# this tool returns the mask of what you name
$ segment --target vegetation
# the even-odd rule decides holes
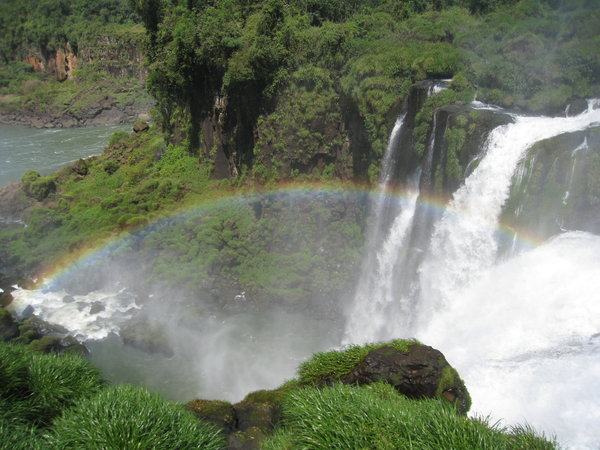
[[[0,39],[0,94],[7,94],[0,102],[0,110],[5,114],[18,112],[29,117],[61,118],[61,124],[68,126],[82,124],[78,119],[93,117],[96,111],[113,106],[118,108],[147,109],[150,100],[143,87],[144,71],[142,66],[145,28],[137,23],[139,19],[129,7],[127,0],[104,0],[67,2],[63,0],[27,1],[7,0],[0,5],[0,24],[4,32]]]
[[[493,103],[535,111],[556,112],[570,100],[599,92],[596,21],[600,10],[589,1],[559,2],[554,0],[486,1],[410,1],[326,2],[269,0],[261,2],[226,0],[207,3],[171,0],[133,1],[149,32],[149,89],[158,101],[159,120],[171,140],[184,142],[192,154],[201,150],[207,156],[221,146],[230,157],[232,173],[251,173],[261,181],[307,173],[330,174],[340,177],[374,178],[396,113],[413,82],[428,78],[453,78],[452,91],[431,102],[421,116],[416,138],[421,149],[432,111],[445,104],[471,101],[476,85],[478,97]],[[202,131],[202,122],[212,118],[216,107],[221,117],[223,138],[218,142]],[[357,155],[345,145],[366,138]]]
[[[416,340],[395,340],[387,343],[369,344],[362,346],[351,346],[346,349],[338,351],[332,351],[316,354],[310,359],[300,365],[298,372],[300,382],[306,384],[321,384],[324,380],[331,382],[339,380],[350,373],[364,358],[371,350],[381,347],[385,345],[389,345],[401,351],[408,351],[411,346],[416,345],[422,345]]]
[[[220,293],[217,303],[230,300],[241,291],[246,291],[247,297],[265,305],[276,303],[308,307],[311,302],[329,304],[349,283],[362,247],[362,231],[359,225],[364,215],[363,199],[350,193],[323,192],[317,193],[263,194],[252,192],[250,185],[247,196],[232,196],[237,181],[214,180],[182,146],[166,145],[160,135],[153,130],[142,133],[121,133],[114,135],[103,155],[78,162],[49,177],[40,177],[33,171],[23,176],[23,188],[29,196],[42,201],[31,211],[26,228],[8,228],[0,231],[3,256],[18,272],[29,273],[51,266],[68,250],[73,253],[102,245],[120,232],[123,239],[112,245],[112,265],[136,260],[137,285],[173,289],[193,296],[201,292],[209,295],[217,286]],[[93,267],[82,276],[88,283],[102,275],[102,267]],[[52,180],[53,193],[31,188],[47,179]],[[114,271],[109,270],[108,277],[114,282]]]
[[[483,419],[471,419],[457,415],[452,407],[438,400],[410,400],[396,392],[390,385],[378,383],[362,387],[338,385],[321,389],[311,388],[292,391],[284,405],[283,424],[262,446],[267,449],[292,449],[296,448],[315,449],[326,448],[421,449],[454,448],[472,449],[479,448],[510,449],[553,449],[557,446],[527,427],[506,429]]]
[[[0,343],[0,375],[3,381],[0,392],[0,435],[3,447],[11,443],[16,449],[37,448],[192,448],[223,449],[222,438],[215,429],[197,420],[185,409],[143,389],[125,385],[106,388],[96,368],[92,367],[88,361],[78,356],[62,355],[45,355],[34,353],[22,346]]]
[[[125,385],[109,387],[97,395],[80,402],[55,421],[49,441],[50,445],[55,448],[73,449],[88,448],[128,448],[132,446],[139,448],[201,448],[209,450],[215,450],[224,448],[223,439],[217,430],[198,420],[185,409],[141,388]]]

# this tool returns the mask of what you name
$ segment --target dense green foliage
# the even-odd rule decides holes
[[[475,84],[480,98],[506,106],[538,111],[558,112],[570,99],[599,93],[598,29],[599,7],[590,1],[521,0],[508,2],[490,1],[419,1],[317,2],[296,0],[188,2],[173,0],[132,1],[149,31],[150,90],[159,103],[160,122],[172,139],[184,139],[192,152],[201,149],[208,155],[222,145],[236,174],[251,170],[257,178],[266,180],[309,172],[346,178],[353,176],[374,178],[395,114],[413,82],[427,78],[454,78],[453,91],[457,94],[444,102],[470,102]],[[223,137],[219,143],[202,131],[202,121],[213,116],[217,99],[227,99],[221,107]],[[351,152],[344,143],[366,136],[360,150]],[[417,138],[420,142],[430,122],[423,119]],[[443,105],[441,98],[428,112]]]
[[[7,0],[0,3],[0,28],[4,31],[0,37],[0,94],[8,94],[0,103],[0,109],[4,115],[17,111],[29,117],[61,118],[63,126],[77,125],[77,118],[93,117],[96,111],[113,106],[122,110],[126,106],[131,109],[146,109],[150,99],[143,86],[145,72],[142,65],[145,36],[143,27],[126,0],[66,1],[62,0],[28,1]]]
[[[0,27],[3,31],[0,41],[0,61],[5,64],[27,56],[28,49],[35,48],[43,52],[51,52],[60,47],[64,47],[68,42],[76,49],[79,38],[92,32],[92,28],[98,28],[110,24],[134,23],[137,19],[126,0],[17,0],[3,0],[0,4]]]
[[[471,419],[457,415],[453,408],[437,400],[410,400],[399,394],[388,384],[374,384],[363,387],[341,385],[320,389],[313,388],[292,391],[284,405],[283,426],[269,438],[262,447],[269,449],[289,449],[300,448],[309,449],[338,448],[359,449],[363,448],[384,449],[439,449],[444,448],[467,449],[521,449],[554,449],[557,445],[537,435],[526,426],[507,429],[491,424],[484,419]]]
[[[207,171],[199,167],[197,158],[189,155],[182,146],[165,146],[161,136],[151,131],[137,134],[121,133],[114,135],[103,155],[78,162],[50,177],[40,177],[33,171],[24,176],[23,190],[31,197],[41,201],[32,211],[26,228],[9,228],[0,232],[4,261],[11,261],[11,268],[25,273],[52,266],[68,248],[72,252],[98,246],[119,232],[125,238],[112,247],[112,264],[136,260],[135,269],[137,286],[175,288],[181,293],[213,298],[212,290],[219,292],[217,304],[246,290],[247,297],[265,305],[273,302],[308,307],[311,300],[322,299],[323,306],[336,300],[342,288],[349,288],[362,246],[362,230],[360,225],[364,219],[364,198],[348,192],[292,192],[288,194],[262,194],[248,191],[247,195],[231,196],[237,182],[211,180]],[[31,187],[44,184],[47,178],[53,182],[54,192],[43,198],[45,191]],[[95,267],[84,273],[83,278],[90,282],[100,276],[102,269]],[[182,209],[181,214],[173,215],[176,209]],[[127,232],[140,230],[127,237]]]
[[[185,409],[141,388],[125,385],[108,388],[96,395],[80,402],[55,421],[49,441],[51,447],[65,449],[98,448],[120,449],[125,448],[154,448],[158,449],[175,448],[200,448],[210,450],[222,449],[224,445],[222,436],[217,430],[198,420]]]

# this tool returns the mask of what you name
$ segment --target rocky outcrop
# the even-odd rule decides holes
[[[78,67],[78,57],[68,41],[63,48],[58,48],[53,52],[46,55],[39,51],[31,51],[29,55],[22,61],[31,65],[34,72],[54,77],[59,81],[63,81],[73,78],[73,73]]]
[[[450,366],[441,352],[431,347],[416,344],[410,347],[409,351],[403,351],[390,346],[384,346],[370,351],[351,373],[341,379],[342,383],[363,385],[379,382],[384,382],[391,385],[400,393],[410,398],[418,399],[423,398],[442,398],[452,403],[456,406],[459,413],[466,414],[470,406],[470,398],[465,386],[455,370]]]
[[[86,355],[88,352],[87,348],[73,337],[67,334],[67,330],[62,327],[51,324],[33,315],[25,319],[20,319],[13,317],[9,311],[0,307],[0,340],[6,342],[25,345],[32,351],[43,353],[71,354]]]
[[[269,391],[262,390],[250,394],[242,401],[233,405],[229,402],[210,400],[192,400],[184,406],[200,419],[217,426],[227,437],[229,450],[248,450],[260,448],[260,444],[273,430],[280,421],[282,416],[282,407],[281,402],[283,398],[279,390]]]
[[[63,128],[104,125],[122,124],[131,123],[137,120],[148,120],[148,113],[153,103],[149,101],[141,105],[135,104],[120,105],[114,100],[106,97],[100,100],[92,101],[87,105],[76,112],[67,109],[58,115],[54,115],[43,111],[22,109],[11,110],[7,108],[0,109],[0,124],[30,126],[36,128]]]
[[[522,229],[543,240],[566,230],[578,230],[599,234],[600,228],[600,126],[586,130],[564,134],[538,142],[530,148],[518,167],[513,178],[509,197],[503,209],[502,222],[517,230]]]
[[[262,441],[281,423],[285,403],[288,396],[298,389],[309,388],[324,388],[335,383],[342,383],[352,385],[366,385],[374,383],[386,383],[391,385],[400,393],[412,399],[434,398],[449,402],[456,407],[456,413],[464,415],[468,411],[471,401],[468,391],[455,369],[450,366],[442,353],[432,347],[423,345],[415,341],[391,341],[390,343],[318,354],[299,368],[300,379],[290,381],[275,390],[262,390],[250,393],[240,402],[233,405],[227,402],[203,400],[194,400],[186,404],[186,408],[191,411],[200,419],[219,427],[227,437],[229,449],[259,449]],[[370,348],[361,358],[356,356]]]

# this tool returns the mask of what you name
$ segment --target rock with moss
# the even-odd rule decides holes
[[[244,431],[238,431],[230,435],[228,439],[228,450],[252,450],[261,448],[262,442],[267,438],[267,434],[265,434],[264,430],[258,427],[251,427]]]
[[[149,130],[150,126],[148,123],[142,120],[139,120],[135,122],[133,126],[133,130],[135,133],[139,133],[144,132]]]
[[[342,379],[342,383],[363,385],[378,382],[385,382],[392,385],[400,393],[410,398],[441,398],[453,403],[461,414],[466,414],[470,407],[471,401],[467,389],[455,369],[450,366],[442,353],[432,347],[414,344],[406,351],[399,350],[391,346],[384,346],[370,351],[357,367],[348,375]]]
[[[467,389],[455,369],[450,366],[442,353],[415,340],[396,340],[385,343],[361,346],[353,346],[341,351],[334,351],[315,354],[312,359],[302,364],[299,369],[300,382],[307,385],[330,385],[337,382],[363,385],[381,382],[389,383],[399,392],[410,398],[438,398],[448,401],[456,406],[458,412],[465,414],[469,410],[471,402]]]
[[[122,339],[125,344],[151,354],[161,354],[167,357],[172,357],[174,353],[168,342],[168,338],[165,330],[160,324],[151,322],[143,318],[137,318],[128,322],[122,326],[120,333]]]
[[[237,428],[242,431],[246,431],[252,428],[257,428],[269,433],[281,419],[282,408],[280,404],[269,401],[254,401],[246,400],[234,405],[237,421]]]
[[[185,408],[192,412],[195,416],[204,421],[215,425],[221,429],[226,433],[230,433],[236,430],[237,424],[236,413],[231,403],[225,401],[196,399],[185,404]]]

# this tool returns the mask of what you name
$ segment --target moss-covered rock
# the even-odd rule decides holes
[[[142,317],[131,320],[122,326],[120,334],[124,344],[128,345],[148,353],[158,353],[168,357],[173,356],[173,351],[169,344],[165,329],[161,324],[151,322]]]
[[[216,425],[226,433],[232,432],[236,429],[237,423],[236,414],[233,405],[230,403],[225,401],[196,399],[185,404],[185,408],[192,412],[198,418],[206,422]]]
[[[268,437],[260,427],[251,427],[244,431],[238,431],[230,435],[228,439],[228,450],[252,450],[261,448],[261,443]]]
[[[321,386],[330,385],[335,382],[363,385],[382,382],[392,385],[397,391],[410,398],[439,398],[453,403],[461,414],[466,414],[470,407],[471,400],[467,389],[455,370],[448,363],[442,353],[437,350],[413,340],[398,340],[387,343],[351,347],[343,351],[335,351],[317,354],[310,360],[304,363],[299,369],[300,381],[304,384]]]

